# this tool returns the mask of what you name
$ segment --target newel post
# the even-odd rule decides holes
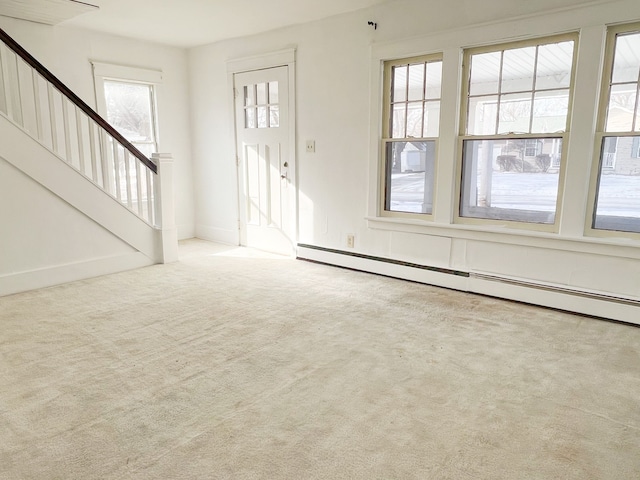
[[[157,260],[161,263],[170,263],[178,260],[178,249],[177,230],[175,222],[175,216],[173,178],[173,159],[171,154],[163,153],[152,153],[152,159],[158,168],[155,186],[155,210],[156,226],[158,229],[158,248],[159,254]]]

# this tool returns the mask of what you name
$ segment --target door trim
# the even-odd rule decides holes
[[[231,137],[234,155],[231,160],[236,164],[235,172],[236,178],[235,187],[237,228],[236,229],[236,244],[241,245],[240,226],[240,187],[242,180],[239,176],[238,160],[241,152],[238,152],[237,145],[236,117],[235,112],[235,86],[234,76],[238,73],[287,66],[288,80],[289,114],[288,136],[289,162],[293,167],[290,171],[290,183],[291,187],[290,210],[291,230],[290,234],[293,241],[293,249],[296,250],[299,236],[298,215],[299,211],[298,202],[297,158],[296,151],[296,132],[295,63],[296,51],[294,47],[268,53],[232,59],[227,62],[227,77],[230,120],[232,122]]]

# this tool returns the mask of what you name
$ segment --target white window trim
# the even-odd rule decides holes
[[[590,168],[582,159],[594,157],[593,142],[584,140],[594,136],[604,43],[607,24],[629,23],[630,15],[639,18],[635,13],[640,13],[637,3],[622,0],[613,4],[604,1],[586,6],[557,9],[551,22],[548,12],[527,15],[506,21],[501,19],[440,32],[427,33],[402,40],[373,42],[371,46],[369,85],[369,145],[368,197],[366,215],[368,227],[393,232],[412,233],[466,239],[484,239],[489,231],[493,242],[503,238],[507,241],[533,236],[540,238],[536,242],[540,247],[553,249],[567,241],[577,249],[581,244],[590,251],[606,254],[616,251],[616,246],[627,246],[631,249],[639,247],[638,238],[597,238],[585,235],[585,219],[588,207],[592,203],[587,200]],[[538,38],[576,31],[580,31],[574,98],[595,100],[578,102],[573,105],[571,131],[567,145],[569,156],[565,162],[565,174],[559,231],[554,233],[530,231],[514,224],[508,229],[501,225],[483,223],[483,225],[454,224],[458,162],[460,93],[463,49],[502,43],[511,39]],[[383,75],[382,64],[385,60],[429,54],[443,52],[443,89],[441,99],[441,119],[433,221],[382,217],[379,213],[380,197],[379,178]],[[598,17],[598,23],[587,20]]]
[[[566,162],[572,122],[573,102],[575,94],[575,83],[577,67],[578,52],[580,44],[578,32],[569,32],[564,34],[545,36],[537,36],[524,40],[472,47],[463,51],[462,86],[460,93],[459,129],[456,177],[456,191],[454,207],[454,223],[474,225],[494,225],[501,228],[512,228],[545,232],[558,233],[560,229],[560,224],[563,208],[564,189],[566,172]],[[564,40],[573,40],[574,44],[571,77],[569,85],[569,99],[566,126],[566,131],[556,134],[520,134],[470,135],[466,133],[467,119],[467,108],[469,97],[470,56],[474,54],[501,51],[507,49],[546,44]],[[562,137],[562,148],[561,159],[566,160],[560,164],[556,205],[556,211],[553,223],[535,223],[523,221],[467,217],[460,215],[463,184],[463,140],[479,140],[491,138],[500,139],[520,138],[521,139],[542,138],[545,137]]]
[[[432,213],[417,213],[387,210],[386,205],[387,174],[386,153],[386,145],[394,141],[402,141],[402,139],[394,139],[389,131],[391,110],[390,94],[391,84],[390,71],[393,66],[418,62],[435,62],[440,61],[444,65],[442,52],[385,60],[382,64],[383,85],[382,94],[381,137],[379,151],[379,164],[378,169],[379,173],[379,203],[377,211],[380,217],[391,217],[432,221],[434,216],[437,185],[439,135],[435,137],[420,137],[414,140],[419,141],[435,141],[433,178]],[[440,106],[440,115],[442,112],[442,90],[439,98]],[[439,117],[439,131],[441,119]],[[445,86],[441,84],[441,89]]]
[[[153,86],[153,100],[152,104],[153,126],[156,146],[156,150],[160,151],[159,119],[158,114],[159,88],[163,81],[163,72],[158,70],[107,63],[91,60],[92,67],[93,71],[96,106],[96,110],[103,118],[107,119],[107,113],[104,84],[106,80],[121,81],[129,83],[138,83]]]
[[[640,238],[640,233],[613,230],[595,229],[593,225],[595,217],[598,186],[600,171],[600,160],[604,137],[611,136],[628,136],[639,137],[640,132],[606,132],[605,126],[608,108],[611,74],[613,66],[615,43],[616,34],[637,30],[640,31],[640,22],[613,25],[607,28],[604,55],[604,62],[601,73],[601,84],[598,104],[596,130],[594,137],[593,156],[589,186],[587,205],[587,212],[584,225],[584,235],[588,237],[605,238],[627,238],[636,240]]]

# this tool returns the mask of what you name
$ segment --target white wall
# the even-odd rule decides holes
[[[176,222],[180,239],[194,237],[194,203],[191,153],[187,56],[186,50],[132,40],[120,37],[60,26],[48,26],[0,16],[0,27],[10,35],[56,76],[71,88],[83,100],[95,110],[95,93],[90,60],[158,70],[163,71],[163,81],[158,90],[159,148],[161,152],[172,153],[174,160]]]
[[[458,284],[458,288],[638,322],[638,308],[632,304],[640,298],[640,239],[598,239],[583,237],[588,182],[593,150],[594,116],[599,85],[605,24],[640,20],[640,5],[637,1],[589,2],[549,0],[532,2],[466,0],[452,9],[446,2],[425,2],[421,0],[399,0],[380,7],[254,36],[196,48],[188,51],[192,99],[191,110],[196,198],[196,234],[204,238],[237,243],[237,194],[230,94],[225,62],[295,46],[297,53],[297,155],[299,198],[299,243],[346,251],[346,233],[355,234],[358,253],[507,279],[582,293],[622,297],[631,301],[631,308],[608,305],[597,308],[576,296],[557,300],[554,295],[477,279]],[[466,47],[576,30],[582,33],[575,90],[576,94],[561,225],[559,234],[537,233],[498,227],[465,226],[452,224],[457,140],[460,52]],[[380,115],[380,60],[433,52],[445,52],[445,79],[436,196],[438,212],[434,222],[394,222],[376,218]],[[356,264],[342,255],[323,256],[321,260],[351,266]],[[303,152],[306,139],[316,140],[316,154]],[[366,24],[370,20],[379,23],[376,32]],[[305,250],[305,255],[313,257],[313,250]],[[548,13],[530,15],[546,9]]]
[[[112,234],[0,157],[0,190],[2,197],[0,204],[0,223],[2,230],[0,237],[0,295],[61,283],[152,263],[144,255],[138,254],[135,249]]]

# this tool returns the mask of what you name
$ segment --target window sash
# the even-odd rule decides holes
[[[640,70],[636,81],[615,81],[614,76],[616,47],[619,38],[631,34],[640,33],[640,23],[610,27],[607,32],[607,38],[595,142],[593,165],[589,195],[589,214],[586,221],[585,230],[588,235],[605,237],[616,236],[637,238],[640,231],[640,130],[637,117],[640,112]],[[610,108],[612,92],[622,85],[634,87],[636,96],[631,121],[612,121]]]
[[[455,218],[456,222],[485,224],[489,222],[507,225],[517,224],[518,228],[531,228],[548,231],[557,231],[561,205],[565,158],[571,119],[576,60],[578,49],[578,33],[572,33],[503,44],[466,49],[463,58],[463,72],[462,107],[460,111],[458,190]],[[490,141],[503,146],[508,142],[522,142],[522,151],[515,155],[499,156],[492,151],[484,161],[484,167],[489,176],[502,177],[497,183],[508,181],[509,176],[500,169],[518,168],[517,164],[509,167],[512,162],[520,162],[519,166],[523,179],[530,173],[540,176],[540,187],[545,189],[545,201],[528,201],[526,195],[514,196],[513,205],[506,201],[503,192],[491,191],[493,184],[482,184],[483,180],[477,176],[477,165],[470,168],[469,161],[479,162],[469,154],[469,148],[483,145],[486,153]],[[542,81],[538,86],[537,61],[542,47],[570,41],[573,43],[569,64],[560,65],[568,72],[568,77],[556,88]],[[517,88],[512,84],[505,92],[500,89],[505,80],[502,70],[506,51],[535,46],[531,86],[526,88]],[[499,72],[496,77],[498,88],[496,92],[471,91],[473,55],[497,53],[500,57]],[[496,107],[488,115],[495,115],[495,124],[480,131],[469,128],[474,106],[483,95],[495,97]],[[535,102],[547,97],[556,102],[556,109],[565,110],[564,121],[559,128],[542,128],[537,123],[536,110],[541,105]],[[525,112],[523,127],[514,132],[501,128],[499,104],[506,101],[520,102]],[[522,187],[534,191],[537,186],[530,176]],[[561,109],[559,97],[567,97]],[[484,188],[483,197],[478,196],[478,188]],[[500,201],[485,200],[493,196],[494,200],[503,195]],[[549,172],[554,172],[553,178],[549,176],[542,178]],[[507,183],[499,187],[514,188]],[[540,147],[537,142],[542,142],[546,146]]]
[[[384,62],[383,99],[383,123],[381,144],[380,177],[379,193],[380,191],[379,216],[406,216],[424,219],[432,216],[437,149],[437,139],[439,132],[441,91],[442,87],[442,54],[429,55],[392,60]],[[398,80],[405,82],[404,92],[393,83]],[[409,79],[412,73],[414,80]]]

